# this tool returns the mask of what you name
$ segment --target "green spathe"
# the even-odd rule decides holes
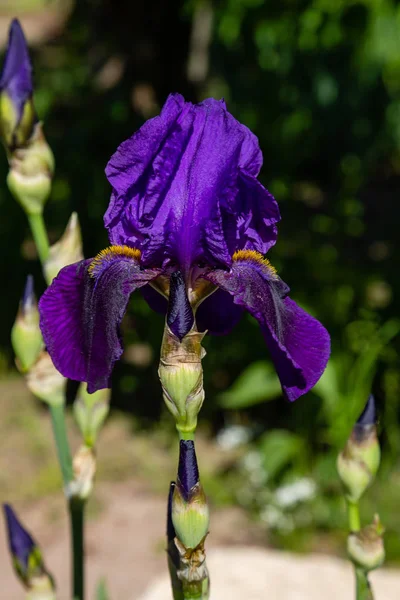
[[[23,372],[27,372],[35,363],[44,347],[43,339],[39,325],[39,314],[36,302],[32,302],[28,307],[20,307],[14,324],[11,333],[11,340],[17,363],[18,369]]]
[[[9,157],[10,169],[7,178],[7,184],[12,194],[21,205],[27,215],[35,215],[42,214],[44,206],[50,194],[52,177],[54,170],[54,156],[44,137],[40,123],[37,123],[28,144],[22,148],[15,150]]]
[[[73,407],[76,421],[81,431],[86,446],[91,447],[95,445],[99,432],[109,412],[109,405],[111,390],[107,388],[99,390],[91,395],[87,391],[87,384],[83,383],[79,388]]]
[[[200,482],[192,489],[188,500],[185,499],[178,485],[174,488],[172,500],[172,522],[178,539],[186,549],[196,549],[199,545],[203,543],[209,529],[209,511],[205,495]]]
[[[159,370],[159,375],[163,390],[163,396],[167,406],[175,419],[177,428],[184,436],[195,431],[197,424],[197,417],[204,400],[203,373],[201,362],[205,352],[201,345],[202,340],[205,334],[192,331],[180,341],[166,325],[164,332]]]
[[[379,467],[380,461],[380,448],[376,433],[376,425],[369,425],[364,437],[361,439],[353,433],[350,437],[344,449],[338,456],[337,467],[339,475],[344,487],[345,495],[348,501],[353,502],[357,502],[372,483]]]
[[[349,557],[356,566],[368,572],[379,567],[383,564],[385,557],[385,552],[383,538],[384,529],[380,522],[379,517],[376,515],[373,523],[365,527],[358,532],[353,532],[348,536],[347,545],[347,549]]]
[[[21,147],[27,144],[31,136],[36,120],[36,115],[32,98],[29,98],[25,103],[20,117],[13,102],[9,95],[5,90],[0,93],[0,134],[3,139],[5,146],[10,150]]]

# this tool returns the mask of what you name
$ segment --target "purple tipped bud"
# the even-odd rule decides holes
[[[377,421],[377,414],[375,400],[373,394],[370,395],[363,411],[357,421],[357,426],[362,426],[375,425]]]
[[[199,483],[199,474],[194,443],[192,440],[180,440],[180,451],[178,473],[178,484],[183,497],[188,501],[192,492],[194,487]]]
[[[30,274],[27,279],[23,295],[21,299],[17,316],[11,332],[11,339],[16,358],[18,368],[23,372],[29,371],[33,366],[37,360],[43,348],[43,341],[39,325],[39,315],[38,308],[34,291],[34,282],[33,278]]]
[[[176,485],[171,487],[173,491],[171,503],[171,518],[176,537],[185,549],[194,549],[203,543],[208,532],[209,522],[209,512],[205,495],[200,482],[194,442],[190,440],[181,440],[177,482]]]
[[[24,528],[18,519],[15,513],[10,505],[4,503],[3,507],[6,521],[8,535],[9,549],[14,559],[17,560],[20,565],[24,570],[28,570],[28,564],[29,556],[36,547],[36,545],[32,537]]]
[[[377,417],[374,397],[371,393],[364,409],[357,422],[354,425],[350,436],[343,451],[338,456],[337,468],[344,487],[347,499],[352,502],[358,502],[365,491],[372,483],[379,467],[380,461],[380,448],[377,433],[376,423]]]
[[[175,336],[181,341],[189,332],[192,328],[194,323],[194,318],[193,311],[188,298],[184,279],[180,271],[176,271],[171,274],[170,281],[169,303],[167,317],[167,324]]]
[[[23,295],[21,299],[20,310],[21,308],[22,315],[24,315],[32,310],[37,304],[34,289],[34,279],[32,275],[28,275],[25,286]]]
[[[33,127],[37,120],[32,101],[33,88],[32,77],[32,68],[25,36],[18,20],[14,19],[10,25],[7,50],[0,82],[0,121],[1,131],[7,145],[11,148],[26,144],[32,132]]]

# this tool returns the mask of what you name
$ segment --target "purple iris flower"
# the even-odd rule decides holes
[[[121,144],[107,165],[106,174],[113,188],[110,204],[104,218],[112,246],[95,257],[64,268],[45,293],[40,302],[41,326],[46,345],[56,367],[66,377],[87,382],[90,392],[109,385],[113,366],[123,353],[119,329],[131,293],[140,287],[151,307],[167,312],[167,324],[180,340],[194,327],[212,333],[227,333],[246,310],[257,318],[287,398],[293,400],[306,392],[317,382],[325,368],[330,352],[329,335],[323,326],[288,297],[289,289],[263,255],[275,244],[280,216],[276,201],[257,179],[262,162],[262,155],[256,137],[227,111],[224,101],[208,99],[195,106],[176,94],[168,97],[160,115],[146,122],[137,133]]]
[[[8,44],[3,69],[0,80],[0,89],[1,97],[7,97],[11,104],[13,114],[9,114],[9,110],[2,106],[2,128],[7,127],[8,131],[4,132],[7,142],[14,146],[25,142],[28,138],[34,124],[37,120],[32,103],[33,88],[32,75],[32,67],[29,55],[27,43],[21,26],[18,20],[14,19],[10,26]],[[27,114],[23,113],[28,105]]]

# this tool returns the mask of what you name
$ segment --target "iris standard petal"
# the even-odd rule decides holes
[[[209,99],[197,105],[186,102],[180,95],[170,95],[160,115],[149,121],[135,134],[121,145],[107,165],[106,174],[113,187],[110,205],[105,217],[105,223],[112,243],[134,245],[141,248],[143,265],[177,262],[185,276],[194,262],[203,260],[212,265],[230,265],[232,255],[238,246],[264,251],[276,241],[276,223],[280,218],[277,206],[273,198],[256,180],[262,159],[257,138],[228,112],[224,102]],[[257,195],[253,201],[254,189]]]
[[[231,271],[216,270],[206,274],[208,279],[232,295],[236,304],[245,308],[256,318],[260,325],[268,346],[284,392],[287,398],[292,401],[311,389],[319,379],[325,369],[330,353],[330,340],[328,332],[317,320],[306,312],[287,296],[289,289],[277,275],[274,269],[258,253],[243,251],[235,254]]]
[[[94,259],[82,261],[62,269],[41,299],[39,305],[42,333],[50,355],[57,369],[68,378],[88,382],[89,393],[110,386],[110,377],[115,361],[119,359],[123,351],[119,327],[126,310],[130,295],[134,290],[143,286],[159,274],[157,270],[142,270],[139,264],[140,252],[126,247],[114,246],[103,251]]]

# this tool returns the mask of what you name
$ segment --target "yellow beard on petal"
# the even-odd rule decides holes
[[[100,251],[93,260],[89,266],[88,270],[89,274],[94,278],[96,274],[95,271],[105,263],[112,261],[115,257],[120,256],[126,257],[138,261],[141,256],[141,251],[135,248],[132,248],[124,245],[114,245]]]
[[[262,254],[256,251],[252,250],[238,250],[233,254],[232,258],[234,262],[242,261],[255,263],[268,270],[269,274],[274,277],[278,277],[276,269],[273,267],[268,259],[264,258]]]

